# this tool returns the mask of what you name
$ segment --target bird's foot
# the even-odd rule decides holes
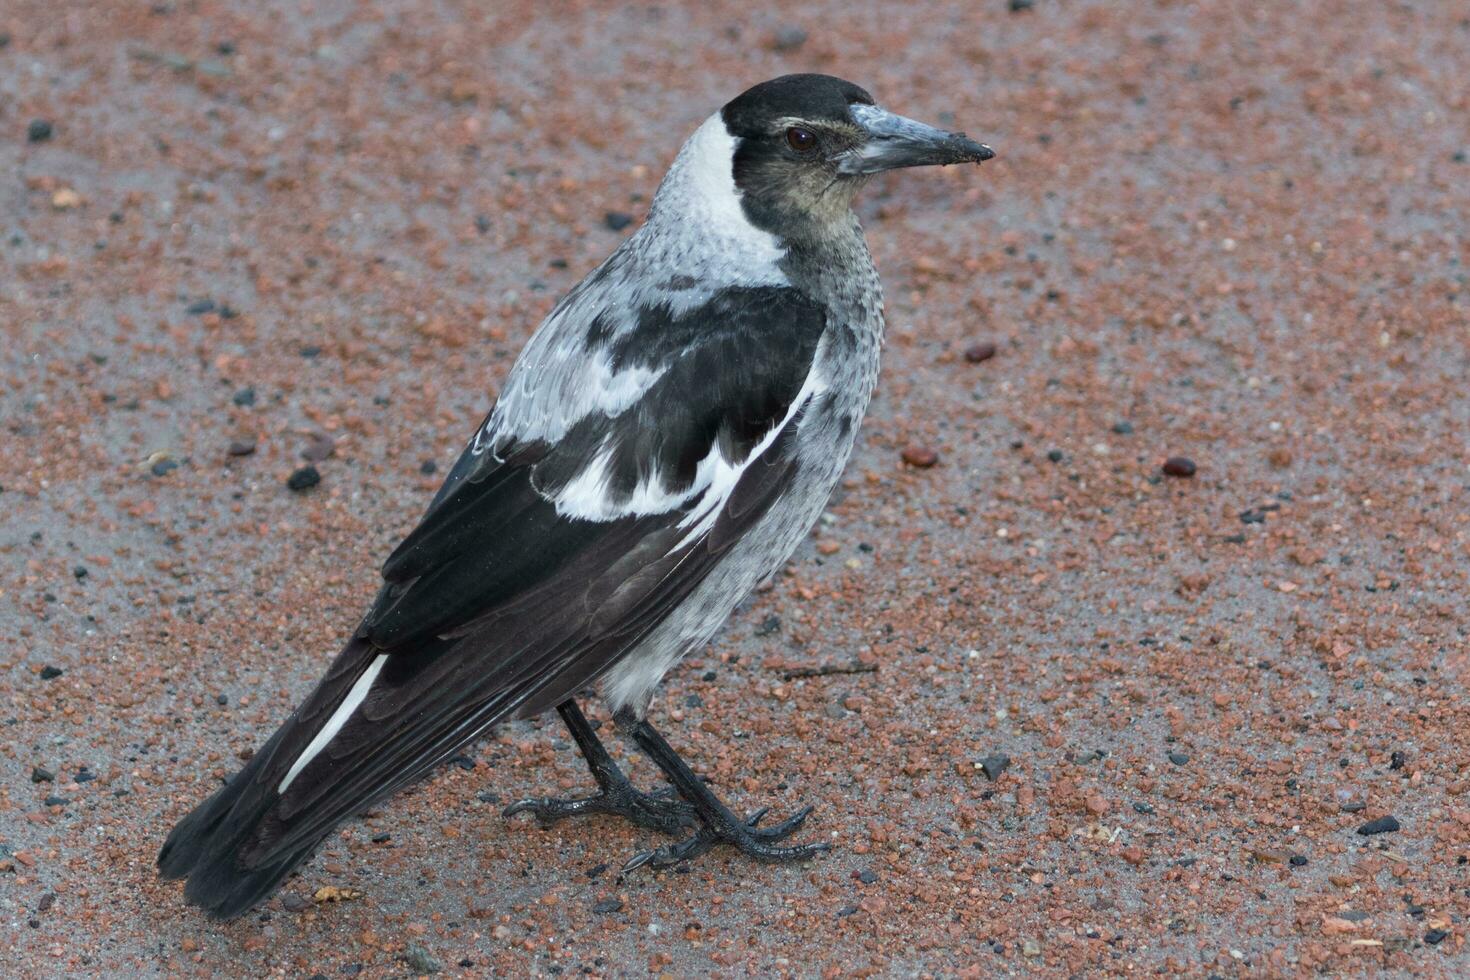
[[[532,798],[518,801],[504,808],[503,815],[508,818],[523,812],[530,812],[544,827],[564,818],[593,814],[607,814],[621,816],[640,827],[674,835],[697,825],[693,808],[675,797],[674,791],[667,787],[648,794],[639,791],[619,771],[618,778],[609,779],[598,793],[584,798]]]
[[[808,805],[777,825],[765,828],[756,826],[769,811],[766,807],[754,813],[743,822],[736,821],[727,811],[718,818],[704,821],[694,834],[679,842],[635,854],[623,867],[619,873],[626,874],[644,866],[657,868],[673,866],[703,854],[719,844],[730,844],[749,857],[774,863],[784,863],[806,860],[831,848],[829,844],[822,842],[793,846],[777,846],[779,842],[800,828],[813,810]]]

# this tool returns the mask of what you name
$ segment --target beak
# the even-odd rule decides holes
[[[995,156],[992,148],[969,139],[962,133],[951,133],[892,113],[873,105],[854,104],[849,108],[853,119],[869,136],[863,145],[845,153],[839,158],[838,173],[845,176],[865,175],[898,168],[971,162],[980,163]]]

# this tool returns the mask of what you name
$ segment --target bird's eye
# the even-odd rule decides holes
[[[789,146],[799,153],[808,153],[816,147],[817,141],[815,134],[808,129],[801,127],[791,127],[786,130],[786,138]]]

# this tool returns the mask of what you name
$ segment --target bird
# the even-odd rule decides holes
[[[983,162],[995,155],[988,145],[887,111],[857,84],[826,75],[795,73],[756,84],[707,117],[682,146],[655,192],[645,222],[552,309],[514,362],[495,401],[415,527],[382,564],[380,592],[316,687],[234,777],[178,822],[157,855],[161,877],[185,880],[183,898],[216,920],[237,917],[268,897],[337,825],[427,774],[496,724],[557,711],[586,762],[597,791],[579,798],[528,798],[505,808],[546,822],[606,813],[674,839],[628,859],[622,871],[676,865],[723,845],[768,862],[804,861],[829,845],[787,843],[812,811],[809,805],[774,826],[760,826],[767,810],[740,817],[684,761],[647,718],[655,687],[680,658],[708,642],[742,599],[780,568],[815,524],[846,464],[877,380],[884,327],[881,286],[852,201],[872,175],[899,168]],[[668,785],[644,793],[621,770],[576,701],[597,691],[617,732],[658,766]]]

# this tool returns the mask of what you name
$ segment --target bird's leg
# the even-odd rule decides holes
[[[618,718],[619,725],[662,770],[675,788],[691,804],[701,826],[694,834],[676,843],[637,854],[624,865],[622,874],[646,865],[657,867],[674,865],[702,854],[721,843],[733,845],[749,857],[772,862],[786,862],[803,860],[830,849],[830,845],[821,842],[795,846],[776,846],[777,842],[799,829],[812,811],[810,806],[805,807],[781,823],[767,828],[756,827],[768,810],[762,809],[743,820],[735,815],[692,770],[646,719]]]
[[[544,825],[568,817],[599,813],[623,816],[638,826],[673,835],[696,825],[695,807],[671,797],[673,792],[666,789],[647,794],[636,789],[607,751],[574,700],[568,699],[556,708],[579,748],[600,790],[595,795],[573,799],[541,798],[519,800],[502,811],[506,818],[522,812],[531,812]]]

